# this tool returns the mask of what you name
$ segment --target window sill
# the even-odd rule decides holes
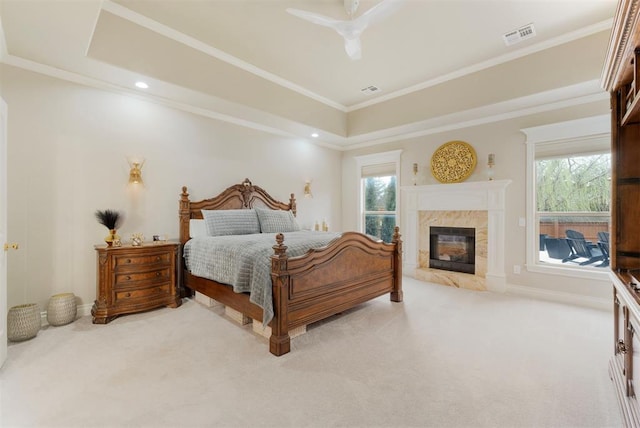
[[[606,281],[610,281],[610,273],[611,271],[609,267],[599,268],[600,270],[597,271],[591,268],[583,268],[567,266],[552,266],[537,264],[527,264],[526,267],[527,271],[531,272],[570,277]]]

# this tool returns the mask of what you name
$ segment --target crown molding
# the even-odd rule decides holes
[[[324,132],[321,140],[307,138],[315,128],[264,112],[210,97],[212,106],[204,107],[136,90],[99,79],[71,72],[11,55],[5,55],[0,62],[19,68],[67,81],[128,96],[255,130],[287,138],[295,138],[334,150],[343,151],[367,147],[491,123],[548,111],[610,99],[609,94],[602,90],[597,79],[532,95],[424,120],[360,135],[346,137]]]
[[[216,109],[202,107],[156,95],[146,92],[142,93],[131,88],[107,82],[103,80],[68,71],[8,54],[0,62],[12,66],[54,78],[102,90],[127,96],[217,120],[224,122],[286,138],[299,138],[303,135],[309,135],[312,128],[253,109],[222,101]],[[336,150],[343,150],[342,145],[326,141],[314,140],[304,137],[304,141],[309,141],[317,145]],[[328,139],[334,139],[341,143],[344,137],[336,136],[323,132]]]
[[[599,80],[595,79],[583,83],[555,89],[524,97],[516,98],[502,102],[432,118],[426,120],[347,138],[347,150],[368,147],[413,138],[506,120],[515,118],[609,99],[609,94],[603,91],[599,85]]]

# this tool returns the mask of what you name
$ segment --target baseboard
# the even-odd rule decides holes
[[[507,294],[517,295],[537,299],[562,303],[592,308],[609,312],[613,310],[613,303],[611,299],[593,297],[560,291],[543,289],[526,286],[507,284]]]
[[[93,303],[90,303],[86,304],[80,305],[77,307],[78,311],[78,316],[86,316],[91,315],[91,310],[93,306]]]
[[[91,315],[91,309],[93,305],[93,303],[89,304],[78,305],[77,308],[77,317],[79,317]],[[47,315],[47,311],[41,311],[40,315],[41,317],[41,326],[44,327],[50,325],[48,324]]]

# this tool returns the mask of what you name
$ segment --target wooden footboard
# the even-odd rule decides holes
[[[392,243],[377,242],[360,233],[347,232],[328,246],[321,249],[310,250],[304,256],[287,258],[283,234],[277,235],[272,262],[272,278],[274,311],[275,315],[271,323],[272,333],[270,340],[270,352],[278,356],[289,352],[290,348],[289,330],[302,325],[306,325],[344,311],[372,299],[387,293],[391,293],[391,301],[402,302],[401,240],[398,227],[396,227]]]

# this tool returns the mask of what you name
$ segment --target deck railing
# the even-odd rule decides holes
[[[576,230],[584,235],[586,240],[595,242],[598,240],[597,233],[602,231],[609,232],[610,212],[538,212],[536,216],[540,235],[544,235],[554,238],[566,238],[566,229]]]

